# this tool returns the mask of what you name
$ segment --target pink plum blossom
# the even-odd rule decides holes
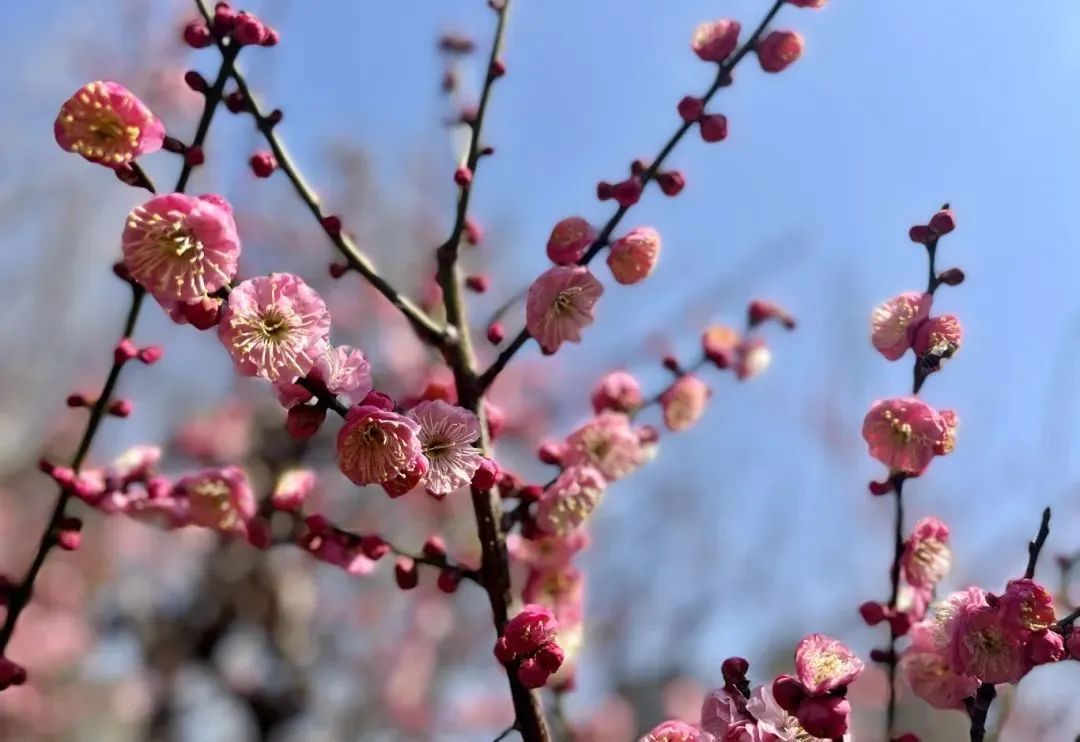
[[[955,414],[950,410],[938,412],[917,397],[878,400],[871,407],[864,420],[863,436],[868,444],[871,456],[889,467],[891,471],[916,476],[923,472],[935,456],[947,454],[953,449],[957,422]]]
[[[567,535],[580,526],[596,508],[602,499],[606,486],[606,481],[600,472],[590,466],[567,468],[544,493],[539,502],[536,518],[537,523],[544,532],[557,535]]]
[[[175,495],[185,497],[189,504],[190,519],[192,524],[238,535],[246,535],[249,522],[254,518],[256,511],[256,501],[246,474],[235,465],[214,469],[206,469],[178,480],[173,490]]]
[[[337,438],[338,467],[351,481],[358,485],[389,482],[412,467],[417,457],[421,455],[420,426],[415,420],[391,411],[368,405],[358,405],[349,410]]]
[[[950,666],[955,673],[977,677],[981,682],[996,683],[1017,683],[1028,671],[1023,645],[1012,638],[1003,624],[1001,614],[990,605],[965,602],[958,605],[958,609],[948,622],[949,641],[946,651]]]
[[[818,695],[850,684],[859,676],[864,668],[862,661],[842,642],[822,634],[811,634],[801,640],[796,651],[796,667],[798,678],[811,695]]]
[[[527,539],[516,533],[510,534],[507,538],[507,543],[510,554],[516,561],[534,568],[541,569],[560,566],[568,563],[572,557],[588,546],[589,536],[585,530],[577,530],[564,535],[546,534],[534,539]]]
[[[626,285],[635,284],[648,277],[657,263],[661,247],[661,239],[659,233],[651,227],[640,227],[632,230],[626,235],[616,240],[610,248],[607,259],[608,265],[617,282]]]
[[[905,581],[914,587],[932,587],[942,580],[949,570],[951,563],[951,551],[948,544],[949,538],[949,530],[946,524],[936,518],[928,517],[917,522],[911,536],[905,542],[901,563]]]
[[[121,238],[124,264],[134,279],[150,292],[163,307],[171,309],[179,303],[196,302],[227,285],[235,276],[241,247],[231,209],[223,208],[213,195],[195,197],[177,193],[156,196],[130,212]]]
[[[279,475],[274,487],[271,497],[271,503],[274,509],[284,511],[299,511],[314,490],[317,480],[315,472],[309,469],[294,468],[286,470]]]
[[[735,371],[738,381],[745,381],[760,375],[768,369],[772,361],[772,353],[765,341],[759,338],[746,338],[738,344],[735,350]]]
[[[558,222],[552,232],[547,244],[547,254],[550,260],[557,265],[571,265],[577,263],[584,255],[597,236],[593,227],[584,219],[580,217],[569,217]]]
[[[603,287],[587,268],[579,266],[556,266],[543,273],[529,288],[526,301],[526,325],[529,332],[547,353],[556,352],[563,342],[580,342],[581,330],[592,323],[595,304],[603,293]]]
[[[694,374],[685,374],[679,378],[661,394],[660,400],[665,426],[673,432],[685,431],[697,423],[705,412],[711,391],[707,384]]]
[[[427,459],[428,469],[423,481],[426,489],[430,494],[441,497],[469,484],[484,458],[475,445],[481,434],[479,421],[475,415],[467,410],[440,400],[422,401],[407,413],[419,426],[419,436],[422,454]]]
[[[760,65],[764,71],[772,73],[780,72],[799,59],[804,49],[804,39],[798,32],[779,30],[770,33],[757,43],[756,50]]]
[[[242,375],[259,376],[273,382],[283,379],[290,381],[309,373],[326,350],[330,323],[330,315],[322,298],[301,279],[291,274],[274,273],[269,276],[250,279],[237,285],[230,294],[219,325],[219,337]]]
[[[715,21],[702,23],[695,30],[692,38],[691,47],[702,61],[723,62],[736,48],[741,27],[737,21],[723,19]]]
[[[97,81],[89,83],[74,93],[62,106],[54,125],[54,133],[57,143],[65,150],[76,153],[90,161],[114,168],[128,164],[143,154],[153,152],[161,148],[165,137],[165,129],[162,123],[134,94],[116,82]]]
[[[316,360],[307,378],[318,384],[347,404],[360,402],[372,389],[370,366],[363,353],[359,350],[347,345],[329,346]],[[287,408],[304,403],[312,398],[311,392],[301,385],[280,379],[274,386],[279,402]]]
[[[998,609],[1002,620],[1002,624],[1010,639],[1015,642],[1022,642],[1030,638],[1031,634],[1043,631],[1051,627],[1056,621],[1053,596],[1046,588],[1033,580],[1024,578],[1010,581],[998,601]]]
[[[950,358],[959,348],[963,338],[963,328],[958,318],[953,315],[944,315],[930,318],[918,325],[914,335],[913,346],[915,353],[921,357],[932,353],[943,358]]]
[[[526,604],[519,613],[509,620],[503,628],[500,638],[507,649],[514,657],[530,653],[538,649],[544,644],[555,639],[559,629],[559,623],[552,612],[544,606],[536,604]]]
[[[708,694],[704,700],[701,710],[700,727],[703,731],[711,734],[719,740],[726,740],[726,736],[732,726],[744,723],[752,719],[746,712],[746,705],[742,697],[738,698],[730,691],[726,689],[718,689]]]
[[[587,466],[595,467],[608,481],[615,481],[633,472],[643,463],[643,452],[639,434],[631,427],[629,417],[623,413],[604,411],[569,435],[561,452],[560,460],[564,467]]]
[[[548,568],[531,570],[522,593],[522,599],[527,602],[546,606],[552,610],[560,624],[577,624],[583,620],[584,602],[585,593],[583,575],[578,569],[567,563]]]
[[[874,347],[888,360],[897,360],[912,346],[918,326],[928,317],[932,302],[932,295],[918,292],[906,292],[877,306],[873,311],[871,319],[872,331],[871,339]]]
[[[937,649],[916,644],[909,647],[902,652],[899,659],[899,668],[915,695],[935,708],[947,710],[951,709],[960,710],[964,708],[964,699],[974,695],[979,685],[979,680],[971,676],[961,675],[953,671],[944,655]]]
[[[640,385],[635,377],[626,371],[613,371],[602,377],[593,390],[591,397],[591,401],[594,411],[598,414],[606,410],[611,410],[617,412],[629,413],[635,410],[643,404],[644,400]]]
[[[713,742],[713,736],[695,726],[679,720],[668,720],[656,726],[638,741],[641,742]]]

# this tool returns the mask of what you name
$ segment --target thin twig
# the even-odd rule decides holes
[[[7,612],[3,626],[0,630],[0,655],[4,652],[12,637],[19,617],[31,599],[35,583],[49,552],[57,542],[58,531],[66,513],[66,508],[72,496],[72,489],[61,489],[48,523],[40,539],[37,551],[25,576],[9,594]],[[86,427],[70,466],[73,471],[78,474],[89,452],[119,380],[124,360],[114,359],[106,380],[90,412]],[[204,106],[191,147],[203,146],[214,114],[221,100],[224,87],[239,49],[228,47],[223,54],[222,64],[214,84],[205,94]],[[131,283],[132,297],[121,337],[129,340],[134,333],[146,293],[141,286]],[[173,192],[184,192],[194,166],[185,159]],[[153,191],[153,183],[139,167],[134,170],[145,182],[141,185]]]
[[[234,67],[230,75],[235,83],[256,123],[257,128],[271,148],[280,168],[289,179],[298,195],[314,216],[320,227],[352,268],[360,274],[395,307],[404,315],[419,336],[426,342],[443,349],[454,342],[452,334],[437,324],[426,312],[392,286],[377,270],[372,262],[359,248],[351,237],[343,231],[329,228],[318,197],[306,180],[274,129],[276,123],[258,107],[258,103],[242,73]],[[195,0],[207,24],[212,22],[211,14],[203,0]],[[217,44],[223,54],[229,49],[220,39]]]
[[[1030,579],[1034,578],[1037,563],[1041,552],[1049,535],[1050,531],[1051,507],[1046,507],[1043,512],[1040,527],[1037,535],[1035,539],[1029,542],[1028,548],[1029,558],[1025,572],[1025,578]]]
[[[748,53],[755,48],[760,37],[787,0],[775,0],[771,8],[743,46],[719,66],[714,81],[702,99],[706,107],[713,97],[730,79],[731,73]],[[492,365],[479,376],[479,386],[481,393],[487,389],[530,337],[527,329],[522,329],[511,342],[496,358]],[[684,121],[661,149],[658,155],[640,177],[642,187],[647,186],[656,177],[667,158],[695,123]],[[608,243],[612,234],[629,210],[630,206],[620,206],[608,221],[580,260],[578,265],[587,265]]]

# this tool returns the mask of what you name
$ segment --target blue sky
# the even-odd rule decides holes
[[[993,588],[1019,570],[1043,505],[1057,508],[1051,550],[1080,547],[1080,497],[1076,496],[1077,342],[1080,338],[1080,221],[1077,217],[1080,8],[1067,0],[1023,4],[964,0],[833,0],[823,12],[785,8],[776,24],[805,34],[806,56],[782,75],[765,75],[749,59],[713,106],[730,117],[730,138],[712,146],[690,136],[669,161],[683,170],[690,185],[676,200],[650,191],[625,225],[653,224],[664,236],[664,255],[656,274],[637,288],[610,287],[586,343],[552,359],[560,382],[583,402],[592,379],[613,365],[649,368],[641,338],[660,331],[690,354],[704,318],[736,318],[752,296],[776,298],[801,318],[797,334],[774,337],[775,365],[766,376],[745,387],[719,381],[713,409],[699,429],[667,441],[660,461],[612,494],[598,524],[598,564],[621,561],[626,578],[649,527],[634,516],[661,509],[675,538],[657,569],[676,576],[686,562],[717,566],[700,590],[720,592],[745,559],[786,566],[749,594],[715,603],[699,643],[686,653],[705,677],[724,655],[778,631],[835,630],[867,649],[874,637],[851,621],[855,605],[884,591],[888,550],[888,505],[865,494],[865,482],[880,474],[858,435],[862,416],[872,399],[906,392],[909,363],[889,364],[873,353],[866,336],[872,304],[925,283],[924,255],[906,239],[907,228],[947,200],[956,208],[960,228],[941,245],[940,266],[962,265],[969,282],[940,292],[936,309],[960,315],[968,335],[960,355],[925,386],[929,402],[958,410],[962,423],[956,451],[911,488],[911,517],[934,512],[954,525],[957,588],[977,579]],[[592,196],[596,180],[620,178],[631,158],[653,154],[677,124],[674,108],[680,97],[704,90],[713,73],[686,48],[691,30],[702,19],[731,15],[751,28],[767,5],[764,0],[516,0],[504,54],[510,72],[495,91],[486,135],[498,151],[479,173],[473,212],[499,234],[496,263],[503,272],[489,305],[514,291],[545,267],[543,244],[554,220],[576,213],[601,222],[611,211]],[[301,162],[318,163],[325,141],[337,136],[369,145],[380,184],[405,192],[417,151],[447,163],[431,180],[442,184],[449,219],[452,192],[433,38],[451,28],[486,40],[492,20],[482,0],[384,2],[267,0],[257,5],[284,34],[280,48],[250,51],[243,63],[256,88],[287,112],[282,131]],[[0,13],[0,63],[26,72],[0,78],[8,146],[0,156],[4,182],[40,161],[64,175],[55,188],[83,188],[92,181],[50,141],[57,102],[85,80],[110,76],[119,59],[65,54],[83,43],[122,48],[103,22],[120,2],[7,3]],[[90,238],[108,232],[103,223],[72,242],[73,259],[89,265],[111,250]],[[1,255],[19,267],[26,242],[21,229],[0,236]],[[665,607],[635,606],[644,643]],[[794,618],[772,610],[783,599],[801,605]],[[93,302],[109,294],[83,284],[79,290]],[[771,550],[753,551],[764,524]],[[208,73],[213,54],[193,58]]]

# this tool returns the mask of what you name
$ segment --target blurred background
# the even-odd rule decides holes
[[[867,341],[872,305],[925,282],[925,258],[906,230],[951,201],[960,226],[939,251],[939,267],[962,266],[969,281],[939,294],[936,309],[960,316],[967,334],[960,354],[927,383],[924,398],[961,416],[957,450],[908,489],[909,521],[934,513],[952,526],[955,567],[945,586],[996,589],[1021,572],[1043,506],[1054,506],[1054,528],[1040,575],[1059,588],[1052,557],[1080,549],[1077,445],[1080,237],[1076,206],[1080,7],[1067,0],[1023,4],[938,0],[869,3],[835,0],[819,13],[786,7],[776,23],[806,35],[806,55],[782,75],[766,75],[749,59],[713,106],[730,118],[730,139],[711,146],[690,135],[670,159],[690,183],[675,200],[650,190],[624,226],[654,225],[665,239],[660,268],[639,287],[609,286],[585,342],[545,359],[530,344],[494,389],[510,421],[498,455],[529,480],[550,474],[532,455],[541,439],[565,435],[589,416],[588,390],[605,371],[625,367],[659,390],[665,352],[694,357],[702,328],[715,321],[739,325],[750,298],[773,298],[800,318],[796,333],[770,335],[773,367],[745,385],[714,373],[711,411],[693,431],[663,437],[659,459],[612,489],[593,522],[593,546],[577,560],[588,580],[586,644],[563,712],[580,739],[626,740],[671,715],[691,719],[727,655],[747,656],[758,683],[790,669],[795,641],[812,630],[843,637],[865,657],[885,632],[864,627],[855,610],[862,601],[887,598],[891,507],[865,491],[882,470],[867,456],[859,428],[870,401],[909,390],[910,364],[884,362]],[[447,598],[424,572],[421,591],[402,596],[387,564],[359,579],[286,548],[264,554],[193,530],[174,532],[92,514],[79,553],[53,553],[8,654],[31,670],[32,684],[0,694],[0,738],[15,740],[427,740],[490,739],[512,720],[484,597],[469,585]],[[0,7],[1,123],[8,144],[0,152],[0,289],[8,306],[0,342],[0,571],[21,577],[55,494],[33,464],[44,451],[68,457],[85,418],[62,405],[69,391],[98,389],[128,300],[111,271],[126,213],[144,197],[54,145],[51,125],[61,102],[88,80],[116,79],[144,99],[178,138],[190,139],[201,101],[182,84],[184,70],[217,71],[216,51],[190,52],[179,37],[195,6],[179,0],[7,2]],[[254,0],[246,6],[282,32],[279,47],[245,51],[240,64],[266,107],[285,111],[279,132],[322,197],[384,270],[421,298],[453,212],[453,170],[462,134],[446,123],[459,103],[475,99],[494,19],[483,0],[388,2]],[[764,0],[519,0],[511,12],[505,59],[510,73],[497,85],[484,132],[498,153],[483,164],[471,210],[487,234],[465,264],[494,278],[488,294],[470,297],[475,326],[548,266],[543,247],[553,223],[572,214],[603,222],[612,210],[594,197],[596,181],[623,179],[630,159],[652,157],[676,125],[675,102],[707,88],[713,72],[687,49],[699,21],[728,15],[753,28],[769,4]],[[463,492],[441,504],[356,490],[334,471],[329,436],[304,449],[284,438],[284,414],[263,385],[236,378],[214,336],[175,325],[150,305],[136,339],[166,346],[161,364],[125,373],[121,391],[137,404],[129,421],[107,421],[91,456],[100,465],[136,442],[162,445],[170,472],[210,462],[242,463],[265,490],[278,466],[300,460],[322,472],[319,497],[328,513],[414,549],[438,530],[465,562],[476,558],[471,511]],[[396,395],[417,394],[436,372],[394,311],[354,276],[331,282],[332,248],[281,175],[257,181],[246,162],[262,144],[249,118],[219,112],[192,190],[221,192],[235,204],[244,245],[241,276],[281,269],[299,273],[329,298],[336,340],[364,348],[380,387]],[[1080,730],[1076,663],[1038,670],[998,705],[1000,740],[1072,740]],[[955,739],[965,728],[960,714],[935,712],[903,693],[900,728],[933,740]],[[853,690],[857,739],[880,739],[884,677],[871,668]],[[448,61],[436,48],[446,32],[475,38],[481,54]],[[160,152],[143,163],[160,184],[174,181],[178,159]],[[441,89],[448,71],[461,81],[452,98]],[[521,327],[520,307],[505,322]]]

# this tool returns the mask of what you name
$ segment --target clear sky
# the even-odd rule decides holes
[[[866,495],[865,484],[882,471],[867,457],[858,429],[873,398],[902,395],[909,386],[910,363],[888,364],[870,349],[867,326],[873,303],[925,283],[924,254],[906,239],[907,228],[949,200],[960,226],[941,246],[940,265],[962,265],[969,279],[961,288],[941,290],[936,309],[960,316],[967,334],[961,354],[925,386],[929,402],[958,410],[962,422],[956,451],[911,488],[911,516],[936,513],[954,526],[956,588],[976,579],[995,589],[1020,570],[1042,506],[1055,505],[1054,551],[1080,548],[1077,444],[1080,238],[1078,125],[1080,121],[1080,7],[1070,0],[1019,3],[964,0],[832,0],[822,12],[786,8],[776,24],[805,34],[806,56],[782,75],[765,75],[749,59],[713,106],[730,117],[730,139],[710,146],[691,136],[669,161],[683,170],[690,185],[673,201],[651,190],[628,221],[658,227],[665,243],[656,275],[636,288],[610,287],[586,343],[553,359],[563,383],[582,399],[599,371],[619,362],[646,367],[642,338],[660,331],[690,354],[704,318],[736,318],[749,297],[766,296],[789,306],[802,323],[795,335],[774,335],[775,367],[751,385],[717,382],[713,409],[698,430],[667,440],[660,461],[613,493],[598,525],[599,559],[631,580],[651,525],[634,518],[640,512],[669,514],[668,533],[686,533],[665,547],[658,571],[675,576],[690,559],[697,566],[696,589],[717,596],[696,644],[681,650],[704,677],[745,642],[814,629],[842,632],[865,650],[875,636],[852,621],[855,605],[885,593],[889,506]],[[553,221],[576,212],[601,222],[612,210],[592,197],[596,180],[622,178],[630,158],[654,154],[676,125],[675,102],[708,86],[713,71],[688,51],[688,35],[699,21],[724,15],[753,26],[769,3],[764,0],[516,0],[504,54],[510,74],[496,88],[486,131],[498,154],[483,165],[473,213],[498,229],[503,281],[493,287],[493,304],[545,268],[544,241]],[[256,88],[287,112],[282,131],[301,161],[316,162],[326,140],[344,136],[371,148],[378,178],[391,190],[409,183],[407,163],[419,150],[444,155],[447,215],[451,194],[433,39],[448,29],[470,33],[485,47],[492,19],[482,0],[387,2],[267,0],[254,6],[284,33],[280,48],[252,51],[244,63]],[[65,173],[50,133],[57,102],[85,80],[108,76],[119,60],[57,53],[83,44],[119,49],[132,40],[110,38],[106,20],[120,2],[5,3],[0,9],[1,123],[8,140],[0,156],[0,182],[9,182],[41,160]],[[637,611],[642,630],[667,608],[651,586]],[[749,592],[738,580],[748,559],[776,574]],[[0,256],[19,265],[22,233],[0,235]],[[106,249],[80,239],[71,249],[84,257]],[[212,54],[194,61],[208,74]],[[770,547],[759,549],[764,524]]]

